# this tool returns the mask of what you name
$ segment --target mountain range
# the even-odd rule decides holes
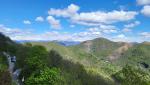
[[[127,65],[129,65],[135,68],[139,68],[143,71],[149,74],[150,74],[150,51],[150,42],[136,43],[118,42],[114,42],[110,40],[103,38],[97,38],[92,40],[88,40],[83,42],[75,42],[69,41],[71,42],[63,41],[34,41],[22,42],[21,44],[16,43],[7,37],[6,37],[1,34],[0,37],[1,42],[0,43],[0,52],[1,52],[5,51],[10,53],[13,55],[18,55],[18,61],[20,65],[19,65],[17,66],[23,68],[23,66],[21,66],[21,64],[25,65],[24,61],[25,55],[27,55],[25,51],[29,51],[30,54],[30,51],[26,49],[29,49],[35,46],[41,46],[45,47],[47,51],[55,50],[60,55],[62,59],[75,63],[79,63],[79,64],[83,65],[84,69],[89,73],[95,74],[100,76],[106,79],[107,80],[113,81],[115,79],[111,77],[113,76],[113,75],[121,71]],[[15,49],[16,50],[19,49],[16,53]],[[23,46],[28,46],[26,47],[21,47]],[[22,53],[20,55],[20,52],[24,52]]]
[[[114,42],[104,38],[96,38],[96,39],[84,41],[79,44],[71,46],[66,46],[59,44],[61,43],[49,42],[30,42],[34,45],[41,45],[47,48],[47,50],[49,50],[53,49],[59,52],[65,59],[69,59],[69,60],[82,63],[85,67],[90,68],[92,68],[93,71],[96,71],[101,74],[105,76],[109,76],[113,74],[114,72],[118,71],[122,68],[127,64],[129,64],[135,66],[139,66],[144,65],[140,63],[143,63],[149,66],[150,65],[149,61],[150,57],[149,49],[150,51],[150,42],[136,43],[118,42]],[[145,68],[148,69],[150,68]]]

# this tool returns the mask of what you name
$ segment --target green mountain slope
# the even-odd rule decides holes
[[[60,55],[62,55],[63,58],[74,62],[79,62],[80,60],[81,63],[85,63],[88,67],[89,64],[86,63],[88,63],[91,63],[89,62],[94,63],[90,61],[95,59],[94,58],[89,56],[93,56],[92,55],[85,52],[81,49],[77,47],[66,47],[53,42],[31,42],[33,46],[34,45],[41,45],[47,48],[48,51],[52,50],[56,50]]]
[[[85,41],[79,44],[80,45],[70,46],[66,47],[55,43],[53,42],[32,42],[33,45],[41,45],[45,47],[49,50],[53,49],[57,51],[62,55],[64,59],[67,59],[74,62],[78,62],[85,66],[86,69],[90,71],[92,71],[101,75],[108,78],[114,73],[118,71],[127,64],[131,63],[133,66],[149,64],[149,62],[148,62],[150,58],[148,53],[150,49],[149,48],[149,43],[147,42],[140,44],[135,45],[133,44],[122,42],[115,42],[108,40],[104,38],[95,38],[97,39]]]
[[[109,40],[103,38],[99,38],[92,40],[85,41],[77,45],[71,46],[63,46],[58,44],[54,42],[36,42],[24,43],[23,45],[15,43],[10,39],[1,34],[0,35],[0,40],[1,38],[0,45],[0,80],[3,81],[8,72],[7,69],[8,69],[7,64],[5,57],[3,57],[2,52],[7,52],[12,55],[16,55],[17,59],[16,66],[15,68],[22,68],[22,73],[21,71],[20,79],[25,78],[25,85],[27,84],[31,85],[33,84],[30,84],[35,82],[40,85],[42,83],[52,83],[44,79],[54,77],[60,79],[60,81],[56,81],[54,78],[55,83],[62,83],[65,85],[96,85],[100,84],[105,85],[113,85],[114,81],[116,83],[120,83],[124,85],[137,85],[135,82],[141,82],[138,84],[149,85],[150,78],[149,73],[150,75],[150,52],[149,54],[150,48],[150,44],[149,42],[145,42],[137,44],[134,44],[122,42],[113,42]],[[11,83],[11,79],[7,78],[8,83]],[[123,81],[129,81],[128,84]],[[143,77],[142,78],[139,76],[143,75]],[[38,80],[42,78],[44,80]],[[46,76],[48,75],[46,74],[50,75],[52,76]],[[54,71],[54,76],[53,74]],[[138,77],[138,81],[137,80]]]
[[[113,53],[114,50],[122,46],[123,44],[124,43],[119,43],[108,40],[104,38],[95,38],[97,39],[85,41],[80,44],[76,46],[73,47],[77,47],[83,50],[88,53],[90,53],[98,57],[99,57],[103,58],[108,56],[108,55]]]
[[[123,45],[124,44],[120,43],[113,42],[103,38],[98,38],[93,40],[87,41],[86,41],[78,45],[65,47],[66,46],[62,46],[53,42],[32,42],[33,45],[41,45],[45,47],[49,50],[53,49],[60,53],[63,57],[65,59],[67,59],[74,62],[78,62],[85,66],[85,68],[89,71],[93,71],[94,73],[102,75],[104,77],[110,78],[111,79],[110,75],[111,76],[114,73],[120,69],[120,67],[114,65],[110,62],[107,60],[107,56],[112,53],[113,53],[113,51]]]
[[[117,63],[117,65],[122,65],[123,66],[127,64],[130,64],[135,66],[139,66],[144,65],[145,68],[145,65],[148,65],[149,68],[150,64],[150,61],[149,63],[150,59],[150,44],[148,43],[140,43],[142,44],[137,44],[134,46],[130,48],[130,49],[123,53],[123,55],[114,63]]]
[[[71,48],[69,48],[56,44],[52,42],[47,42],[49,43],[43,42],[33,42],[33,47],[31,44],[27,43],[23,45],[18,44],[9,39],[7,40],[5,36],[0,36],[1,37],[2,37],[3,42],[1,41],[0,43],[2,47],[1,46],[0,54],[4,51],[14,56],[15,55],[17,59],[16,66],[14,70],[19,68],[22,69],[19,79],[25,78],[24,84],[27,85],[32,85],[36,83],[36,85],[42,85],[40,84],[49,85],[95,85],[101,84],[104,85],[113,85],[113,81],[112,81],[109,79],[102,77],[104,76],[97,75],[93,72],[90,72],[85,69],[86,68],[79,63],[76,63],[81,59],[81,60],[86,58],[81,58],[82,57],[81,56],[85,57],[90,55],[88,54],[83,51],[77,51],[77,53]],[[3,72],[1,67],[0,70],[0,84],[3,85],[6,83],[10,83],[7,85],[10,85],[12,79],[8,78],[7,63],[5,58],[4,60],[2,56],[0,56],[0,65],[2,68],[2,65],[4,70]],[[44,47],[48,47],[47,48],[49,51],[50,52],[46,51]],[[76,56],[80,56],[80,57],[76,57]],[[87,62],[89,61],[84,60]],[[43,46],[38,46],[41,45]],[[91,59],[86,59],[89,60]],[[4,84],[3,81],[5,82]],[[7,82],[6,80],[7,78]]]

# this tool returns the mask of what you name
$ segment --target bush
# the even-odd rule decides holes
[[[145,72],[140,69],[135,68],[131,66],[127,66],[129,65],[126,66],[119,72],[114,75],[117,80],[120,81],[121,84],[124,85],[150,85],[150,75],[149,74]]]
[[[61,83],[62,80],[60,79],[62,79],[60,75],[60,70],[56,68],[51,68],[51,69],[47,67],[39,73],[34,73],[26,80],[25,84],[28,85],[58,85],[60,81]]]

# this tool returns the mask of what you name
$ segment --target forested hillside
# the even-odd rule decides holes
[[[58,52],[54,50],[50,50],[48,51],[42,46],[38,45],[32,46],[33,45],[29,43],[23,44],[25,45],[17,44],[15,43],[8,38],[8,39],[11,43],[7,44],[7,41],[1,41],[1,43],[3,43],[4,50],[2,47],[1,53],[3,52],[7,52],[12,55],[14,55],[17,57],[16,68],[21,68],[22,70],[20,76],[19,75],[20,80],[24,79],[24,83],[23,81],[22,84],[29,85],[35,85],[33,84],[40,85],[42,84],[47,85],[96,85],[100,83],[103,85],[111,85],[114,83],[111,81],[106,79],[101,76],[91,73],[90,73],[86,70],[85,70],[84,66],[77,62],[74,62],[64,59],[63,58]],[[10,85],[14,84],[12,80],[11,82],[11,78],[9,75],[9,78],[5,78],[9,80],[10,81],[6,81],[4,80],[5,83],[9,83],[7,84]],[[6,77],[6,73],[5,75],[4,72],[2,72],[0,78]],[[10,49],[6,48],[7,46],[9,47],[9,44],[12,46],[13,51],[9,50]],[[8,71],[7,63],[4,64],[4,65],[1,63],[2,66],[6,65],[5,68],[6,71]],[[7,38],[3,35],[1,33],[2,38]],[[7,58],[3,61],[6,62],[7,62]],[[0,81],[0,83],[3,83],[3,81]],[[3,55],[2,53],[1,55]],[[1,58],[3,58],[2,56]],[[2,68],[1,69],[2,71]]]
[[[148,42],[141,43],[137,44],[133,44],[122,42],[113,42],[109,40],[102,38],[98,38],[96,39],[83,42],[80,44],[72,46],[64,46],[54,42],[28,42],[21,44],[16,43],[7,37],[2,34],[0,34],[0,85],[15,85],[15,83],[13,82],[8,70],[8,63],[6,58],[3,54],[3,52],[6,52],[11,55],[15,55],[16,57],[15,69],[13,70],[20,68],[21,72],[19,76],[19,80],[22,81],[21,84],[26,85],[121,85],[149,85],[150,83],[150,72],[149,68],[150,54],[149,55],[150,46]],[[116,59],[111,59],[112,57],[113,55]]]
[[[9,38],[0,33],[0,85],[11,85],[11,78],[10,74],[8,70],[8,64],[7,59],[3,54],[2,52],[7,51],[8,52],[12,52],[13,48],[15,45]]]
[[[64,59],[67,59],[74,62],[78,62],[82,64],[87,71],[91,72],[91,71],[95,74],[102,76],[107,79],[114,80],[118,81],[123,84],[126,79],[122,79],[121,75],[117,75],[120,73],[123,75],[122,71],[124,71],[124,69],[131,70],[135,71],[135,75],[131,75],[130,72],[128,73],[127,74],[130,74],[132,78],[132,76],[138,77],[138,75],[141,75],[140,72],[144,72],[141,74],[145,76],[145,72],[147,75],[149,75],[149,71],[150,70],[147,70],[145,71],[145,66],[149,69],[149,66],[148,62],[150,58],[148,55],[150,45],[146,43],[146,44],[141,43],[137,44],[122,42],[113,42],[109,40],[102,38],[97,38],[97,39],[86,41],[81,43],[81,44],[73,46],[70,46],[66,47],[55,43],[49,42],[32,42],[33,45],[40,45],[44,46],[49,50],[54,49],[56,50],[61,54]],[[146,76],[148,77],[147,80],[143,82],[149,82],[149,78],[149,76]],[[118,77],[124,81],[122,81],[118,80]],[[136,74],[136,70],[138,70],[139,68],[139,73],[137,72]],[[128,80],[128,76],[124,73],[127,78]],[[134,84],[136,85],[136,84],[133,78]],[[142,51],[142,54],[139,52]],[[129,69],[132,68],[134,69]],[[141,54],[141,58],[140,56]],[[130,76],[129,77],[130,79]],[[132,81],[131,82],[132,84]]]

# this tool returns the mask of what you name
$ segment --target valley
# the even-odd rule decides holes
[[[18,69],[22,69],[20,74],[18,78],[21,80],[24,78],[26,82],[21,82],[28,85],[33,84],[30,82],[35,82],[37,81],[29,80],[35,73],[41,77],[40,74],[37,74],[38,70],[43,69],[47,68],[55,70],[55,68],[59,69],[61,70],[55,71],[59,73],[53,77],[58,76],[58,78],[62,78],[64,79],[60,82],[56,81],[55,83],[65,83],[66,85],[70,84],[71,85],[103,85],[114,85],[124,83],[122,80],[126,77],[121,78],[122,71],[127,68],[130,72],[130,67],[131,67],[133,71],[137,69],[141,71],[140,73],[136,73],[137,77],[139,75],[143,75],[144,78],[146,77],[148,80],[145,81],[141,80],[139,81],[148,83],[149,82],[149,64],[150,57],[149,49],[150,51],[150,46],[148,42],[140,43],[136,44],[123,42],[114,42],[104,38],[97,38],[93,40],[90,40],[82,42],[78,44],[69,46],[65,46],[61,44],[53,42],[41,42],[43,41],[37,42],[26,42],[19,44],[18,44],[1,34],[1,39],[3,39],[3,42],[1,42],[1,53],[6,51],[7,52],[11,54],[9,55],[16,55],[17,60],[13,69],[13,70]],[[82,80],[85,78],[90,79],[89,81]],[[48,83],[46,80],[45,81],[41,81],[41,83],[43,82]],[[139,74],[143,71],[145,73],[141,74]],[[44,73],[43,76],[45,75]],[[40,85],[40,80],[39,83]],[[73,83],[68,83],[71,82]],[[144,84],[147,85],[149,84]]]

